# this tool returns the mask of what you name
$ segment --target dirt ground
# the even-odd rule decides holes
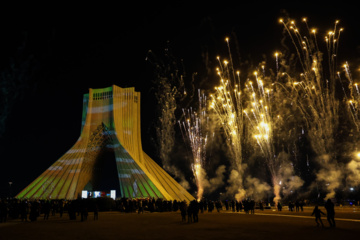
[[[358,239],[360,235],[360,208],[336,208],[336,228],[330,228],[325,215],[322,219],[325,227],[316,227],[315,219],[311,215],[312,208],[305,208],[303,212],[290,212],[286,209],[281,212],[270,209],[262,211],[256,210],[254,215],[228,211],[214,212],[210,213],[206,212],[199,214],[199,222],[195,223],[182,222],[180,212],[149,213],[139,214],[135,213],[99,212],[99,219],[95,221],[91,212],[86,221],[81,222],[79,215],[76,220],[70,220],[66,214],[61,218],[57,215],[45,221],[40,216],[36,222],[22,222],[18,220],[11,220],[6,223],[0,223],[0,240],[15,240],[19,239],[32,240],[46,239],[50,240],[65,239],[87,240],[98,239],[169,239],[173,240],[180,239],[273,239],[280,240],[285,239],[290,240],[303,239]]]

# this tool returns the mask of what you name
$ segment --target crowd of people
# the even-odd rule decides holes
[[[57,216],[62,217],[65,212],[68,214],[70,220],[75,220],[77,216],[81,216],[81,220],[83,221],[87,219],[89,208],[94,212],[94,217],[97,218],[98,207],[96,203],[94,204],[88,204],[91,203],[86,201],[80,200],[51,200],[32,200],[22,199],[22,200],[13,198],[15,199],[0,199],[0,223],[5,222],[9,219],[19,219],[22,221],[31,221],[29,222],[37,221],[40,217],[44,220],[48,220],[50,216],[59,215]]]
[[[223,209],[239,212],[243,211],[247,213],[254,213],[255,201],[244,201],[240,202],[235,200],[229,201],[220,201],[202,200],[198,202],[194,200],[189,203],[185,201],[169,201],[161,199],[147,198],[149,199],[128,199],[124,198],[116,200],[109,199],[105,199],[106,201],[100,202],[96,199],[58,200],[40,200],[18,199],[0,199],[0,223],[5,222],[9,219],[21,219],[21,221],[37,221],[40,217],[44,220],[48,220],[50,216],[57,215],[61,217],[66,212],[70,220],[76,220],[79,215],[82,222],[86,220],[89,212],[94,212],[94,218],[98,220],[98,211],[117,211],[127,213],[144,213],[144,211],[151,212],[175,212],[180,211],[182,216],[188,216],[188,222],[198,222],[198,212],[204,213],[204,211],[211,212],[215,211],[219,212]],[[260,209],[264,209],[262,203],[259,203]]]
[[[300,211],[303,212],[303,208],[305,204],[305,202],[300,200],[296,200],[295,203],[291,201],[289,202],[288,203],[288,210],[290,211],[294,211],[294,207],[295,207],[295,211],[298,212]],[[277,209],[278,211],[282,211],[282,206],[281,202],[278,202],[277,205]]]
[[[144,213],[144,211],[151,212],[175,212],[179,211],[183,222],[194,223],[199,221],[199,213],[203,213],[206,211],[210,213],[216,210],[218,212],[223,210],[235,212],[244,212],[247,214],[254,214],[255,209],[263,210],[270,205],[264,201],[256,202],[253,200],[246,200],[240,201],[232,200],[218,201],[204,200],[198,201],[194,200],[190,202],[176,200],[172,201],[151,198],[143,199],[128,199],[124,198],[115,200],[109,198],[66,200],[39,200],[17,199],[0,199],[0,223],[5,222],[9,219],[21,219],[21,221],[36,221],[40,218],[44,220],[48,220],[50,216],[57,215],[62,218],[65,212],[71,220],[75,220],[79,217],[82,222],[88,220],[88,213],[93,211],[94,220],[98,220],[98,215],[99,211],[116,211],[126,213]],[[334,205],[329,199],[324,206],[327,212],[327,218],[331,227],[335,227],[334,214],[335,216]],[[304,202],[300,201],[288,202],[288,211],[294,211],[294,206],[296,212],[303,211]],[[316,224],[324,226],[321,219],[322,212],[316,206],[311,216],[315,215]],[[282,204],[279,202],[276,207],[278,211],[282,211]]]

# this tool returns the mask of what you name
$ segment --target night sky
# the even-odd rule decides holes
[[[214,68],[216,67],[215,57],[219,54],[226,54],[225,37],[237,36],[239,51],[243,59],[248,57],[258,61],[264,53],[269,56],[279,49],[282,35],[282,27],[277,20],[287,12],[290,17],[300,21],[302,17],[307,17],[310,25],[329,31],[337,18],[345,30],[340,41],[340,59],[349,58],[355,61],[359,58],[360,41],[360,18],[355,7],[350,5],[308,7],[311,5],[300,5],[292,6],[271,4],[267,5],[258,4],[236,5],[222,1],[212,5],[195,6],[179,1],[170,1],[166,4],[133,2],[126,6],[86,6],[75,8],[70,7],[63,10],[52,8],[45,11],[31,11],[19,12],[13,9],[2,9],[0,25],[0,69],[2,73],[9,70],[12,61],[19,70],[15,72],[23,81],[16,91],[19,95],[14,102],[6,122],[5,132],[0,135],[0,196],[7,196],[9,192],[9,181],[13,182],[10,194],[15,195],[44,171],[67,151],[76,141],[80,134],[83,94],[87,93],[89,88],[104,88],[114,84],[123,87],[134,87],[142,95],[142,134],[143,148],[155,161],[159,160],[151,140],[151,128],[156,120],[153,78],[153,68],[145,59],[149,49],[161,57],[168,42],[175,57],[183,60],[188,75],[194,72],[203,73],[205,68],[201,54],[207,50]],[[205,81],[200,81],[206,77],[200,76],[195,88],[206,88],[215,84],[217,79],[211,76]]]

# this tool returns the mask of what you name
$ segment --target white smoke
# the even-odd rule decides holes
[[[166,166],[166,170],[171,173],[176,177],[174,178],[180,179],[179,184],[187,190],[191,189],[190,188],[190,185],[188,181],[186,179],[183,173],[183,172],[178,169],[173,165],[169,166]]]
[[[321,164],[322,165],[320,170],[316,173],[317,181],[318,182],[322,183],[326,190],[327,194],[324,199],[334,198],[337,190],[341,187],[342,183],[343,175],[343,169],[338,163],[329,161],[332,159],[327,155],[324,155],[317,159]]]
[[[359,186],[360,184],[360,161],[358,160],[351,160],[346,166],[346,176],[347,174],[346,180],[347,184],[348,184],[351,186]]]
[[[270,192],[271,194],[271,186],[265,182],[261,182],[260,179],[248,176],[245,180],[244,185],[246,189],[246,195],[254,200],[254,201],[258,201],[264,199]]]
[[[298,190],[303,186],[304,182],[300,177],[296,175],[293,164],[289,159],[289,155],[283,152],[281,152],[277,158],[281,158],[281,164],[278,170],[278,176],[277,178],[279,182],[276,184],[279,184],[280,189],[279,189],[284,197],[286,197],[294,193]]]
[[[234,170],[231,170],[228,181],[227,181],[229,185],[227,186],[226,191],[226,195],[231,198],[235,197],[236,200],[239,201],[245,198],[246,196],[246,192],[243,186],[243,179],[242,172],[241,174],[238,170],[232,169]]]
[[[208,179],[206,172],[203,168],[202,171],[202,175],[201,173],[202,178],[199,180],[202,181],[202,182],[204,189],[208,194],[211,193],[220,187],[224,185],[224,174],[226,170],[226,166],[224,165],[222,165],[218,167],[213,178]]]

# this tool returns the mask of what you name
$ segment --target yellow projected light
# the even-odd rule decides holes
[[[118,198],[161,198],[165,200],[190,201],[195,198],[189,193],[146,154],[142,151],[140,124],[140,93],[131,88],[121,88],[114,85],[108,88],[98,89],[90,89],[88,94],[83,96],[83,117],[80,137],[74,145],[67,152],[36,179],[15,197],[20,198],[55,199],[75,199],[81,196],[82,192],[94,179],[96,166],[101,160],[100,154],[105,150],[114,152],[117,169],[117,177],[119,182]]]

